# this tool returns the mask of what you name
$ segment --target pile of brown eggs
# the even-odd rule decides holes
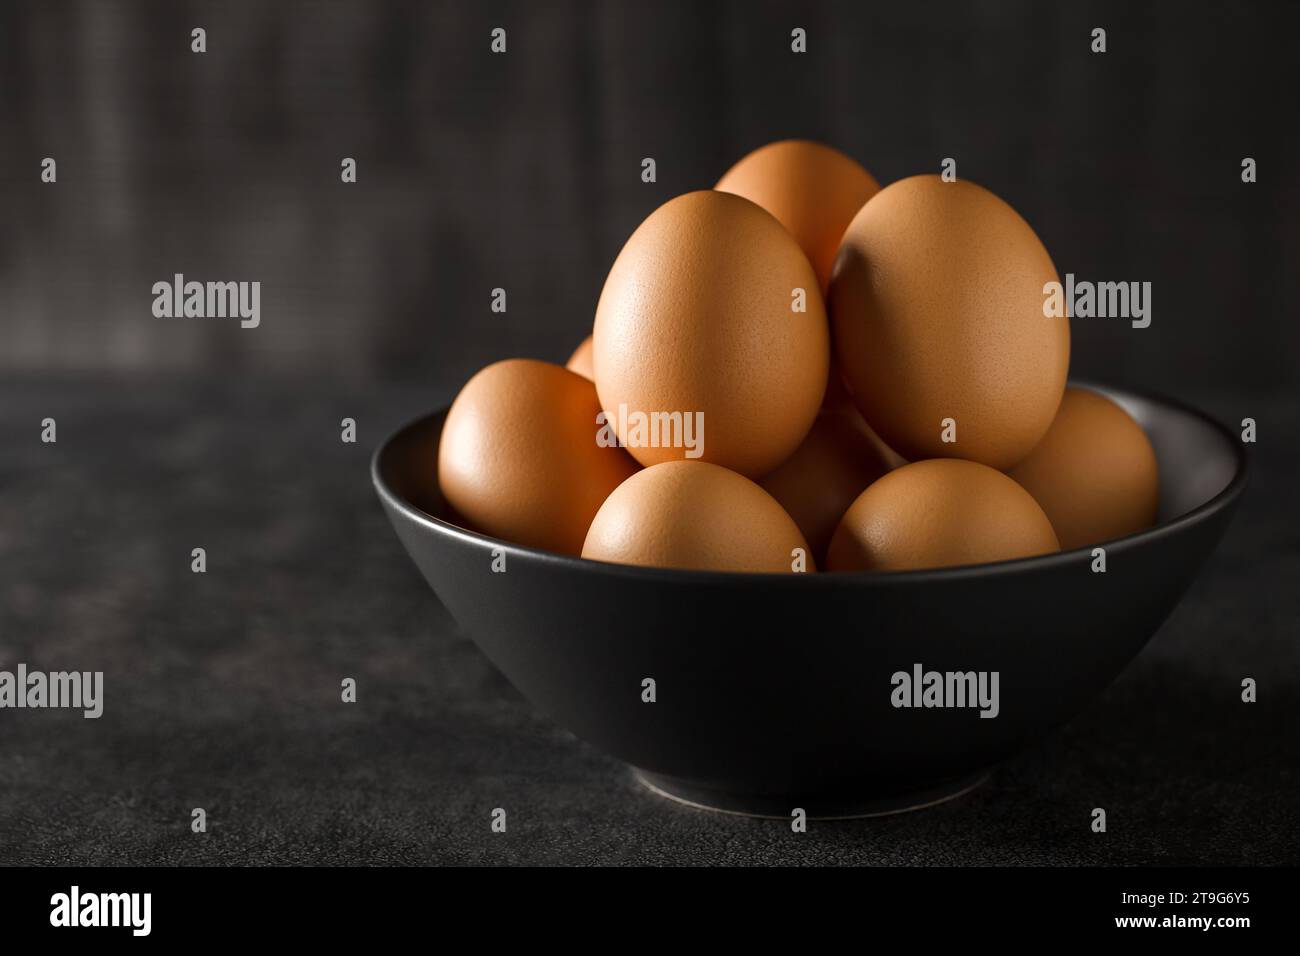
[[[447,415],[439,449],[438,482],[459,523],[514,543],[606,561],[662,567],[761,572],[919,569],[1006,560],[1099,543],[1148,527],[1157,513],[1157,462],[1145,434],[1119,406],[1096,392],[1066,387],[1070,346],[1068,320],[1043,307],[1057,271],[1036,233],[1007,203],[974,183],[920,174],[881,188],[864,168],[835,149],[807,141],[782,141],[744,156],[712,189],[680,195],[655,210],[629,238],[610,270],[596,310],[593,332],[564,367],[527,359],[504,360],[480,371],[464,386]]]

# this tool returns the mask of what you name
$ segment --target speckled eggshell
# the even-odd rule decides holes
[[[1041,443],[1008,474],[1033,496],[1051,521],[1063,550],[1101,543],[1148,528],[1155,522],[1158,502],[1158,469],[1155,454],[1143,430],[1121,407],[1102,395],[1087,389],[1068,388],[1054,421]]]
[[[593,383],[557,365],[526,359],[511,359],[492,364],[473,376],[455,399],[444,423],[438,455],[438,482],[447,502],[478,531],[514,543],[575,555],[580,552],[589,524],[607,495],[640,467],[622,449],[597,445],[599,404]]]
[[[985,563],[1033,556],[1058,551],[1058,542],[1048,518],[1029,493],[1004,474],[978,463],[957,459],[934,459],[906,464],[874,482],[850,506],[833,535],[825,565],[829,571],[901,571]]]
[[[803,549],[806,571],[814,571],[814,561],[796,523],[769,494],[751,480],[722,467],[701,462],[677,461],[653,465],[625,480],[602,504],[587,534],[581,556],[601,561],[667,568],[725,571],[791,573],[795,562],[794,549]]]
[[[771,213],[796,239],[813,266],[823,290],[827,289],[834,260],[842,237],[851,220],[867,201],[881,189],[868,171],[843,152],[820,143],[806,140],[786,140],[768,144],[746,155],[719,180],[715,189],[746,197]]]
[[[620,404],[630,413],[704,413],[703,461],[721,465],[753,478],[761,477],[791,454],[812,425],[825,391],[829,360],[829,331],[821,295],[811,265],[790,234],[768,213],[746,199],[723,192],[699,191],[673,198],[650,215],[627,241],[610,271],[598,304],[593,335],[594,376],[602,405],[617,420]],[[683,447],[629,447],[630,453],[645,465],[687,458]],[[805,311],[794,312],[794,289],[803,289]]]
[[[1068,318],[1044,316],[1045,285],[1059,278],[1048,254],[1031,227],[1012,208],[988,190],[967,181],[944,182],[936,175],[910,177],[886,187],[866,204],[848,227],[836,261],[829,296],[836,351],[847,385],[864,417],[889,445],[910,461],[941,457],[965,458],[1005,470],[1017,464],[1042,439],[1054,417],[1065,386],[1070,350]],[[944,442],[944,419],[954,420],[956,442]]]

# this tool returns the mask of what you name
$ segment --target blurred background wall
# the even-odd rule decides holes
[[[743,153],[774,138],[816,137],[849,152],[885,183],[956,158],[959,175],[988,186],[1020,210],[1042,237],[1063,276],[1153,282],[1153,325],[1139,332],[1118,319],[1074,321],[1074,374],[1149,388],[1282,387],[1297,382],[1300,207],[1295,175],[1297,60],[1278,5],[1170,3],[835,3],[121,2],[89,0],[73,3],[4,3],[0,10],[0,376],[7,370],[314,370],[356,378],[462,377],[508,354],[563,360],[588,330],[605,274],[628,233],[663,200],[711,184]],[[151,285],[179,271],[191,279],[262,281],[262,325],[153,318]],[[57,158],[58,184],[39,182],[43,157]],[[1090,53],[1092,27],[1107,28],[1108,53]],[[340,183],[340,160],[357,158],[358,183]],[[790,53],[792,28],[807,29],[808,54]],[[208,53],[190,53],[190,29],[206,29]],[[508,53],[492,55],[489,32],[507,29]],[[1242,184],[1241,159],[1257,159],[1259,182]],[[641,158],[656,158],[658,182],[641,182]],[[490,311],[491,289],[507,289],[508,312]]]

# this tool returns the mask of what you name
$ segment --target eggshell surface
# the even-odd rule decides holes
[[[1051,259],[1031,227],[1008,205],[986,189],[966,181],[945,182],[935,175],[904,178],[882,190],[863,207],[848,227],[836,261],[829,294],[836,353],[850,392],[866,420],[892,448],[909,460],[949,457],[964,458],[1004,470],[1017,464],[1041,440],[1055,416],[1065,385],[1069,356],[1068,318],[1044,316],[1045,285],[1059,280]]]
[[[1150,527],[1156,520],[1158,500],[1158,468],[1154,452],[1142,428],[1117,404],[1095,391],[1068,387],[1055,419],[1041,443],[1008,474],[1036,499],[1053,525],[1063,550],[1105,542]]]
[[[772,214],[795,238],[813,266],[823,292],[827,287],[837,250],[845,230],[857,212],[881,188],[876,180],[857,162],[838,150],[820,143],[804,140],[785,140],[766,145],[746,155],[719,180],[715,188],[751,200]]]
[[[812,266],[789,233],[769,214],[744,198],[721,192],[699,190],[670,200],[650,215],[627,241],[607,277],[597,308],[593,336],[594,373],[602,406],[620,423],[620,405],[630,414],[703,414],[704,432],[700,461],[722,465],[750,477],[760,477],[794,452],[813,422],[827,384],[830,337],[823,302]],[[627,450],[644,465],[688,458],[682,446],[640,444]],[[615,426],[621,439],[628,440],[628,429]]]
[[[443,427],[438,456],[438,481],[447,501],[479,532],[523,545],[578,555],[592,519],[609,493],[639,468],[633,459],[619,448],[597,446],[597,418],[600,408],[593,383],[572,372],[549,363],[514,358],[490,365],[471,378],[453,402]]]
[[[594,373],[592,365],[592,337],[588,336],[580,343],[568,359],[565,368],[588,379],[594,381]]]
[[[846,510],[866,487],[894,467],[886,450],[854,409],[845,408],[838,410],[822,410],[800,447],[784,462],[762,480],[761,486],[773,496],[796,522],[819,562],[823,561],[833,533]]]
[[[802,549],[808,572],[815,568],[807,544],[794,521],[770,495],[752,481],[725,468],[703,462],[677,461],[653,465],[628,478],[605,500],[590,526],[581,555],[586,558],[617,563],[680,569],[791,573],[795,560],[794,549]]]
[[[933,459],[912,463],[892,471],[869,486],[848,509],[832,537],[826,564],[829,571],[898,571],[966,565],[1028,557],[1058,551],[1058,543],[1050,521],[1032,497],[1014,481],[990,467],[959,459]]]

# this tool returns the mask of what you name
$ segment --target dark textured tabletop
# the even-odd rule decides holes
[[[1291,398],[1229,393],[1184,396],[1224,421],[1258,420],[1252,484],[1233,526],[1190,594],[1117,682],[1065,728],[1001,767],[981,789],[940,807],[881,819],[813,824],[799,835],[788,824],[693,811],[644,792],[621,765],[575,739],[534,710],[459,631],[404,554],[369,487],[368,456],[389,429],[448,400],[452,388],[293,378],[197,378],[178,374],[148,377],[8,376],[0,387],[0,669],[103,670],[105,711],[98,721],[59,710],[0,710],[0,862],[31,864],[713,863],[884,864],[1276,863],[1300,861],[1300,527],[1297,522],[1298,411]],[[1242,678],[1258,680],[1258,703],[1240,701]],[[344,416],[358,422],[357,444],[339,441]],[[1090,812],[1107,808],[1107,833],[1091,833]],[[489,815],[507,808],[508,832],[493,834]],[[191,572],[191,550],[206,549],[207,573]],[[357,702],[341,702],[341,680],[357,681]],[[191,832],[193,809],[207,811],[207,833]],[[57,422],[57,443],[39,440],[46,417]]]

